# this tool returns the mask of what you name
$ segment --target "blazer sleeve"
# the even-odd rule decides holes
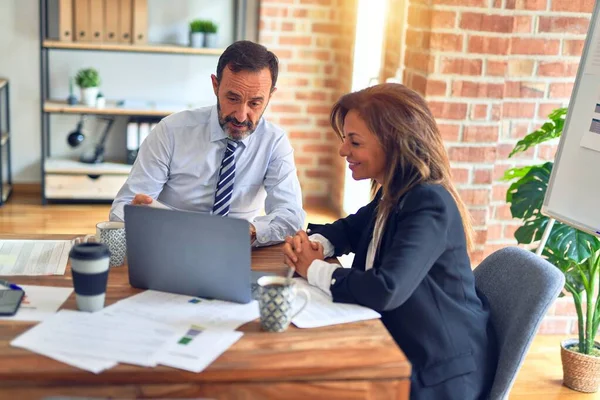
[[[340,268],[333,272],[333,284],[330,289],[334,301],[360,304],[378,311],[392,310],[403,304],[412,294],[430,270],[432,266],[445,250],[447,243],[447,233],[449,225],[448,207],[440,193],[430,188],[422,187],[408,193],[401,211],[389,218],[397,218],[396,228],[390,241],[386,240],[385,251],[378,267],[366,271],[355,268],[350,269]]]
[[[334,256],[340,256],[352,252],[356,252],[361,236],[368,227],[374,214],[381,193],[379,192],[372,202],[361,208],[355,213],[329,224],[319,225],[321,224],[308,224],[307,228],[310,234],[321,234],[333,244],[334,248]]]

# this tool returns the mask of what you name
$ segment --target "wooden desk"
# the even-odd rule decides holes
[[[0,321],[0,399],[38,399],[51,395],[87,396],[129,398],[166,398],[267,399],[409,399],[410,365],[379,319],[363,322],[312,329],[299,329],[292,326],[284,333],[268,333],[261,331],[258,321],[250,322],[239,329],[245,333],[242,338],[201,373],[197,374],[167,367],[145,368],[122,364],[96,375],[10,345],[12,339],[32,326],[33,323]],[[128,286],[127,267],[118,267],[110,270],[106,305],[141,291]],[[278,247],[253,250],[252,263],[254,269],[284,272]],[[72,287],[70,268],[64,276],[34,277],[9,277],[15,283]],[[70,239],[74,235],[29,235],[28,239]],[[68,309],[76,309],[73,293],[62,307]],[[2,235],[4,239],[25,237]]]

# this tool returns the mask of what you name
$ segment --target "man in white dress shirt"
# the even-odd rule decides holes
[[[217,97],[217,105],[179,112],[164,118],[153,130],[143,143],[127,180],[116,196],[110,212],[110,220],[124,221],[124,204],[148,205],[155,199],[172,209],[211,213],[249,220],[252,246],[262,246],[283,242],[286,236],[293,235],[304,226],[305,214],[302,207],[301,192],[293,156],[293,150],[285,132],[262,117],[272,95],[276,90],[278,67],[277,57],[263,46],[249,41],[238,41],[229,46],[219,58],[216,75],[211,75],[214,92]],[[260,215],[264,208],[265,215]]]

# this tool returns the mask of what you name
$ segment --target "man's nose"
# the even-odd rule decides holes
[[[240,105],[235,109],[234,116],[238,122],[245,122],[247,118],[247,114],[248,108],[244,105]]]

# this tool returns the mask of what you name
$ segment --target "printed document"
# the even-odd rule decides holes
[[[58,309],[67,299],[74,289],[70,288],[27,285],[19,285],[24,290],[25,295],[17,312],[14,316],[6,316],[0,317],[0,320],[38,321],[41,321],[54,315]]]
[[[376,319],[382,317],[379,313],[366,307],[354,304],[338,303],[334,303],[330,297],[320,289],[310,285],[303,278],[293,278],[298,287],[306,289],[310,294],[310,300],[308,304],[296,317],[292,319],[292,323],[300,328],[312,328],[353,322],[372,319]],[[299,309],[304,302],[303,296],[298,295],[294,303],[294,310]]]
[[[64,275],[71,247],[70,240],[0,240],[0,275]]]

